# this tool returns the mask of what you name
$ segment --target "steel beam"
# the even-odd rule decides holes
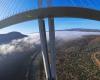
[[[78,18],[87,19],[100,21],[100,11],[86,8],[74,7],[52,7],[48,8],[44,8],[32,10],[24,12],[14,15],[11,16],[0,21],[0,29],[3,28],[16,24],[27,21],[32,20],[34,20],[40,18],[47,18],[51,16],[55,17],[55,18],[59,17],[57,18],[64,18],[62,17],[67,18],[65,17]]]
[[[50,52],[50,58],[51,62],[50,60],[51,64],[51,70],[52,80],[56,80],[56,58],[55,45],[55,31],[54,22],[54,18],[48,18],[49,30],[49,38]]]
[[[49,61],[48,50],[47,45],[46,34],[45,27],[45,23],[43,19],[39,19],[38,21],[39,25],[39,29],[41,42],[42,53],[44,65],[46,76],[46,80],[53,80],[51,78],[51,74]]]

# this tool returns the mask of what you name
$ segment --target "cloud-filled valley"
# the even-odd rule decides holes
[[[40,53],[40,38],[39,33],[36,33],[32,34],[28,34],[27,36],[18,38],[19,39],[14,39],[10,38],[13,39],[9,41],[11,42],[0,44],[0,80],[16,80],[14,79],[19,80],[25,80],[26,77],[25,76],[27,71],[28,63],[29,65],[29,60],[28,60],[32,55],[36,54]],[[55,46],[61,45],[65,42],[68,41],[66,42],[76,39],[81,38],[86,35],[100,35],[100,33],[98,32],[87,32],[71,31],[56,31],[56,41],[57,45]],[[47,31],[47,41],[48,39],[49,41],[49,37],[48,35],[49,35]],[[9,39],[8,37],[7,39]],[[38,50],[38,53],[37,52]],[[19,74],[21,75],[18,75]]]
[[[26,37],[19,39],[14,39],[10,42],[5,44],[1,44],[0,47],[0,54],[8,54],[14,53],[18,52],[16,53],[21,52],[35,49],[36,44],[37,45],[40,45],[40,38],[39,33],[33,33],[35,34],[30,34]],[[63,41],[67,41],[79,38],[81,38],[86,35],[100,35],[100,32],[86,32],[72,31],[56,31],[56,43],[58,43],[57,40],[63,42]],[[47,34],[47,41],[49,37],[48,36],[48,31]]]

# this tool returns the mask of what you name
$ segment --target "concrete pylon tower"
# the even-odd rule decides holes
[[[44,19],[40,18],[41,19],[38,19],[39,26],[40,38],[41,42],[42,54],[44,65],[46,77],[46,80],[52,80],[50,66],[48,52],[47,43],[46,32],[45,27],[45,23]],[[42,8],[42,0],[38,0],[38,7],[41,8]]]
[[[49,80],[56,80],[56,61],[55,46],[55,31],[54,20],[53,16],[49,16],[51,17],[48,17],[49,32],[49,43],[50,57],[48,55],[47,40],[46,36],[45,23],[44,19],[42,19],[42,18],[38,20],[39,26],[40,35],[41,43],[42,53],[44,65],[46,75],[46,79]],[[43,0],[38,0],[38,7],[41,8],[42,8],[42,6]],[[51,0],[47,0],[47,7],[50,7],[51,5],[52,0],[51,2]]]
[[[50,58],[51,62],[50,60],[51,64],[51,72],[52,80],[56,80],[57,76],[56,75],[56,57],[55,44],[55,31],[54,18],[53,16],[52,16],[48,18],[49,30],[49,42],[50,46],[49,44],[50,48]],[[52,5],[52,0],[47,0],[47,7],[51,7]]]

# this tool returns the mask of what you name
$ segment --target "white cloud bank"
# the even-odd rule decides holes
[[[11,42],[7,44],[4,44],[0,45],[0,54],[9,54],[17,52],[18,53],[19,52],[23,52],[24,50],[24,52],[28,50],[34,50],[36,48],[35,45],[40,45],[40,40],[39,33],[36,33],[32,34],[27,37],[20,39],[14,40]],[[67,41],[74,39],[80,38],[85,35],[100,35],[100,33],[98,32],[85,32],[71,31],[57,31],[56,34],[56,39]],[[47,36],[48,38],[48,34],[47,32]]]

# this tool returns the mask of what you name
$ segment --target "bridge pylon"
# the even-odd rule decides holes
[[[48,17],[49,31],[49,46],[50,50],[49,48],[50,51],[50,57],[48,53],[49,53],[48,51],[46,34],[45,25],[45,21],[42,19],[40,19],[38,20],[39,24],[39,28],[41,43],[42,53],[44,65],[46,77],[47,80],[56,80],[56,61],[55,46],[55,31],[54,22],[54,18],[52,17]],[[42,6],[43,1],[42,0],[38,0],[38,7],[41,8]],[[51,5],[51,0],[47,0],[47,6],[50,7]]]

